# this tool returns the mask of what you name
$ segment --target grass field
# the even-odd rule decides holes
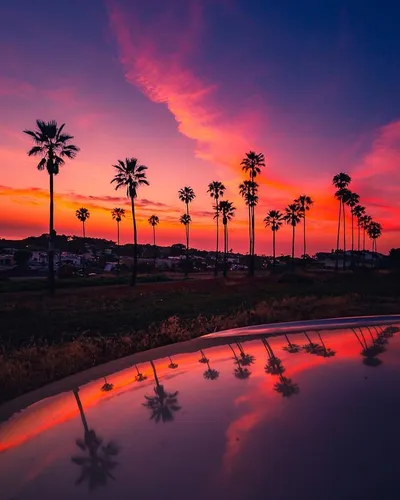
[[[196,337],[214,331],[261,323],[342,316],[400,313],[400,296],[399,275],[390,273],[344,274],[302,274],[297,275],[265,276],[250,279],[233,275],[227,279],[196,279],[184,281],[140,284],[134,289],[124,285],[66,288],[58,291],[53,299],[42,292],[17,292],[0,294],[1,340],[0,363],[0,402],[95,365],[142,350]]]

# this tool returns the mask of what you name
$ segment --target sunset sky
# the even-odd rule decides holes
[[[309,215],[309,253],[334,248],[337,208],[330,179],[341,170],[353,176],[352,189],[359,193],[370,215],[383,225],[384,234],[377,248],[384,251],[399,245],[400,185],[400,10],[396,1],[290,0],[283,2],[247,0],[123,0],[91,1],[71,0],[67,2],[16,0],[0,7],[0,211],[0,237],[17,238],[48,231],[48,174],[36,170],[37,159],[25,155],[32,143],[22,130],[35,127],[36,118],[64,123],[81,150],[75,161],[68,161],[55,181],[56,202],[55,225],[58,234],[80,234],[81,228],[74,211],[83,205],[91,211],[86,235],[116,239],[116,229],[109,209],[128,204],[123,192],[116,192],[110,182],[113,174],[112,163],[133,155],[148,167],[149,187],[141,188],[138,201],[139,243],[151,242],[151,229],[146,221],[151,214],[159,215],[158,244],[184,243],[184,230],[177,220],[184,209],[177,197],[177,189],[190,184],[198,195],[192,204],[192,247],[213,249],[215,236],[211,201],[206,191],[209,181],[222,180],[227,188],[226,197],[234,202],[238,210],[230,235],[230,248],[244,252],[248,249],[246,211],[237,187],[243,178],[240,167],[241,159],[249,149],[265,153],[267,165],[260,179],[260,203],[257,209],[256,253],[271,254],[271,233],[261,222],[270,208],[282,209],[300,194],[308,194],[316,201]],[[278,253],[289,253],[291,232],[287,226],[277,234]],[[133,237],[129,217],[122,224],[122,240],[129,243]],[[300,233],[296,253],[301,254]]]

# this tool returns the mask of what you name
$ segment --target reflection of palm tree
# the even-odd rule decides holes
[[[335,356],[336,352],[331,349],[332,348],[327,348],[325,344],[319,331],[317,331],[317,333],[322,345],[322,347],[317,353],[317,355],[325,357],[331,357]]]
[[[289,353],[298,353],[301,351],[301,347],[299,345],[295,344],[292,343],[289,339],[289,338],[287,334],[285,334],[285,337],[288,343],[288,346],[284,346],[283,349],[284,350]]]
[[[362,347],[361,354],[364,358],[363,362],[365,365],[375,367],[381,364],[383,362],[377,358],[378,355],[385,351],[385,348],[381,345],[374,343],[370,346],[367,343],[364,335],[361,328],[359,329],[360,336],[355,329],[351,329]]]
[[[228,345],[232,351],[234,356],[234,362],[236,366],[234,370],[234,376],[239,379],[243,380],[248,378],[251,374],[251,372],[247,369],[249,368],[243,368],[239,359],[236,353],[233,348],[229,343]]]
[[[237,342],[236,344],[238,347],[240,353],[240,357],[239,362],[242,366],[248,366],[254,363],[255,362],[255,358],[253,355],[245,353],[245,352],[241,343]]]
[[[317,354],[321,351],[322,347],[320,344],[317,344],[311,341],[310,337],[308,336],[307,332],[304,332],[305,335],[308,341],[308,344],[304,345],[303,348],[307,353],[313,354]]]
[[[108,392],[113,390],[114,386],[114,385],[107,382],[107,378],[105,376],[104,378],[104,383],[101,388],[102,391],[104,392]]]
[[[110,442],[106,445],[102,445],[102,439],[96,435],[95,431],[89,428],[79,395],[79,388],[73,391],[79,409],[82,422],[84,429],[84,439],[77,439],[76,444],[81,450],[89,453],[89,456],[75,456],[71,458],[72,462],[82,467],[81,473],[75,484],[80,484],[86,480],[88,481],[90,490],[94,489],[98,486],[104,486],[107,482],[108,478],[115,479],[111,472],[119,463],[113,461],[113,457],[118,454],[118,448],[115,443]]]
[[[139,370],[137,365],[135,363],[134,367],[135,366],[137,373],[137,375],[135,377],[135,381],[140,382],[142,382],[146,380],[147,378],[147,376],[143,375]]]
[[[289,397],[293,395],[298,394],[300,390],[298,384],[292,382],[291,378],[284,377],[281,373],[279,377],[279,382],[275,383],[274,390],[279,393],[284,397]]]
[[[142,404],[152,412],[150,418],[155,420],[156,423],[163,422],[168,422],[174,420],[174,413],[182,408],[177,403],[177,399],[178,391],[171,393],[166,392],[163,385],[160,384],[154,363],[150,361],[152,368],[156,385],[154,389],[155,396],[145,396],[146,402]]]
[[[201,350],[200,349],[201,356],[202,356],[199,361],[199,363],[205,364],[208,363],[209,360],[208,359],[205,355],[203,351]]]
[[[268,361],[265,367],[265,373],[273,375],[281,375],[285,370],[284,366],[283,366],[281,361],[274,353],[271,346],[265,337],[261,339],[268,354]]]
[[[211,368],[209,363],[207,360],[207,364],[206,362],[208,368],[207,369],[203,374],[204,378],[207,380],[216,380],[219,376],[219,371],[216,370]]]
[[[168,358],[170,362],[171,363],[167,366],[171,369],[175,369],[178,368],[178,364],[173,362],[172,358],[169,355]]]

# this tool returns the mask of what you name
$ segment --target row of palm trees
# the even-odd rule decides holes
[[[360,204],[360,196],[348,188],[353,179],[347,173],[341,172],[333,177],[333,185],[337,190],[334,197],[339,201],[339,210],[337,236],[336,251],[336,263],[335,267],[338,271],[339,263],[339,252],[341,232],[341,227],[343,234],[343,270],[346,266],[346,207],[349,207],[351,216],[351,252],[352,266],[354,263],[355,239],[355,231],[354,222],[357,221],[357,251],[366,250],[366,235],[372,240],[372,251],[377,253],[377,240],[382,234],[382,227],[380,223],[373,220],[371,216],[366,213],[366,208]],[[363,231],[363,242],[361,247],[361,231]]]
[[[60,166],[64,164],[65,159],[74,159],[79,151],[78,147],[70,142],[74,137],[64,132],[65,123],[59,126],[56,121],[45,122],[41,120],[36,120],[37,130],[23,130],[34,140],[34,145],[28,152],[28,156],[39,155],[41,159],[37,166],[39,170],[47,170],[50,179],[49,256],[49,276],[50,292],[54,293],[54,194],[54,176],[58,174]],[[137,276],[138,248],[138,239],[135,201],[140,187],[149,185],[147,178],[147,167],[134,158],[117,161],[113,166],[115,173],[111,181],[115,186],[115,190],[123,189],[130,201],[133,227],[133,261],[131,277],[131,285],[135,285]],[[373,241],[373,250],[376,250],[376,241],[382,233],[381,225],[365,214],[365,209],[358,204],[359,197],[347,189],[351,179],[347,174],[341,173],[335,176],[333,182],[338,190],[335,195],[340,202],[337,244],[337,262],[338,264],[341,221],[343,216],[343,225],[344,251],[346,246],[346,234],[345,209],[346,205],[351,206],[352,222],[352,252],[354,248],[354,217],[358,222],[360,248],[360,227],[364,228],[364,248],[366,232]],[[255,258],[255,209],[259,201],[259,184],[255,181],[265,166],[265,154],[249,151],[241,162],[243,172],[249,176],[239,186],[239,192],[243,199],[248,210],[249,248],[249,275],[254,276]],[[306,258],[306,215],[314,202],[311,198],[304,194],[289,204],[282,213],[278,210],[270,210],[264,220],[266,226],[272,230],[273,240],[273,260],[275,265],[276,241],[276,233],[285,222],[292,227],[292,260],[295,254],[295,231],[298,224],[303,220],[303,257]],[[214,274],[218,275],[219,263],[219,226],[221,217],[224,230],[224,276],[227,271],[228,239],[228,222],[234,217],[236,209],[231,201],[223,199],[226,189],[221,181],[213,181],[208,186],[208,192],[213,201],[214,218],[216,222],[216,254]],[[186,246],[186,275],[189,268],[190,225],[191,221],[189,206],[196,196],[193,189],[188,185],[178,191],[179,200],[185,204],[185,211],[178,220],[185,226]],[[114,208],[111,215],[117,223],[117,237],[119,246],[119,225],[125,214],[124,208]],[[90,214],[86,208],[80,208],[75,214],[82,223],[85,238],[85,224]],[[153,228],[153,238],[155,247],[155,229],[159,222],[157,215],[153,215],[148,219]]]

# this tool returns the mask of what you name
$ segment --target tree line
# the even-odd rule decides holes
[[[48,171],[50,192],[48,265],[50,291],[54,294],[54,240],[56,234],[54,228],[54,176],[58,175],[60,167],[65,163],[65,159],[74,160],[80,149],[70,142],[75,138],[64,131],[65,123],[60,126],[54,120],[47,122],[36,120],[36,130],[23,130],[33,139],[34,145],[28,152],[28,156],[42,156],[36,168]],[[367,233],[373,242],[373,252],[377,250],[376,240],[382,235],[382,226],[366,214],[365,207],[359,206],[359,196],[348,189],[351,179],[349,175],[341,173],[334,176],[333,183],[337,189],[335,196],[339,201],[339,211],[336,253],[336,269],[338,268],[341,227],[343,234],[343,267],[345,267],[346,235],[346,206],[351,207],[352,232],[352,256],[354,252],[354,218],[358,221],[358,250],[360,250],[360,231],[363,230],[363,247],[365,251],[365,238]],[[130,282],[132,286],[136,284],[138,259],[138,241],[136,211],[136,204],[139,188],[149,185],[147,174],[148,167],[140,163],[137,158],[131,157],[124,160],[119,160],[113,165],[114,175],[111,181],[116,190],[123,189],[130,201],[133,227],[133,260]],[[254,276],[255,262],[255,210],[259,201],[259,186],[257,179],[265,165],[265,154],[248,151],[241,163],[242,171],[249,176],[239,186],[239,191],[247,208],[248,218],[249,257],[248,276]],[[312,198],[304,193],[287,206],[283,212],[275,209],[269,211],[264,219],[265,226],[272,230],[273,266],[276,262],[276,233],[284,223],[292,227],[292,258],[294,262],[296,226],[303,221],[303,258],[306,258],[306,216],[313,204]],[[223,275],[227,274],[228,236],[228,224],[234,217],[236,209],[232,201],[224,199],[226,189],[221,181],[212,181],[208,186],[207,191],[213,201],[213,210],[216,223],[216,255],[214,273],[217,277],[219,268],[219,238],[220,220],[223,226]],[[188,185],[178,191],[178,199],[185,204],[185,211],[178,219],[185,229],[186,245],[186,258],[185,275],[189,269],[190,228],[191,220],[190,205],[196,196],[194,190]],[[110,212],[117,225],[117,243],[119,247],[120,224],[125,215],[125,209],[116,207]],[[90,216],[89,210],[83,207],[76,211],[76,216],[82,224],[85,239],[85,224]],[[156,245],[156,227],[160,222],[157,215],[153,215],[147,220],[153,229],[153,244]]]

